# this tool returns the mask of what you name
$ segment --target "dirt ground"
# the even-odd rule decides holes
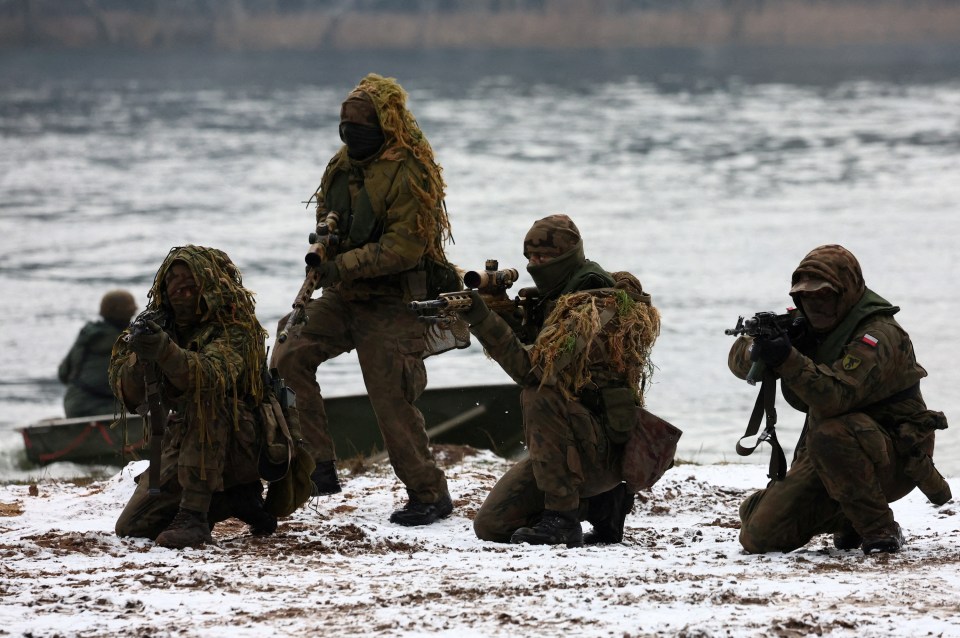
[[[471,636],[581,635],[586,636],[960,636],[960,557],[955,503],[936,509],[915,493],[894,506],[909,543],[900,554],[865,557],[858,551],[836,551],[827,535],[790,554],[747,555],[739,547],[737,508],[744,496],[764,483],[764,469],[753,465],[678,466],[650,491],[639,495],[622,545],[571,549],[480,542],[472,533],[471,520],[487,492],[509,464],[487,452],[438,447],[455,501],[454,516],[425,528],[402,528],[386,521],[406,496],[387,463],[344,474],[344,493],[318,499],[283,522],[272,537],[252,537],[239,521],[226,521],[215,528],[216,546],[178,551],[154,547],[149,540],[118,539],[111,529],[143,464],[129,466],[111,479],[86,485],[44,483],[34,486],[0,486],[0,636],[243,636],[283,635],[406,636],[422,635]]]

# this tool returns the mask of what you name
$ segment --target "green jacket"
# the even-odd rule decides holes
[[[342,148],[329,163],[322,179],[321,188],[317,193],[317,220],[322,221],[331,210],[340,213],[340,243],[335,259],[343,283],[337,285],[342,296],[349,299],[365,299],[377,296],[410,296],[404,274],[418,272],[428,246],[418,227],[421,203],[411,190],[411,181],[424,179],[422,166],[408,151],[390,149],[374,159],[361,162],[351,160]]]
[[[787,359],[776,371],[782,381],[782,392],[791,405],[819,420],[854,411],[866,412],[883,423],[887,412],[900,410],[899,402],[886,400],[915,386],[928,373],[917,363],[910,338],[892,316],[900,309],[868,289],[839,325],[822,339],[805,341],[796,344]],[[730,359],[731,370],[741,378],[745,378],[750,366],[749,352],[750,338],[742,337],[734,344]],[[924,408],[918,392],[909,398],[909,405]]]
[[[122,330],[108,321],[88,322],[80,331],[74,344],[59,366],[58,371],[59,380],[67,386],[64,402],[65,413],[68,418],[114,413],[115,407],[115,398],[108,379],[108,368],[113,346]]]

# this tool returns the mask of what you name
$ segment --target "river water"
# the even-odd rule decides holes
[[[58,472],[22,467],[22,444],[13,427],[63,412],[56,367],[107,288],[128,287],[143,305],[154,272],[171,246],[192,243],[218,247],[229,253],[258,297],[258,315],[272,334],[299,286],[312,212],[303,206],[336,148],[339,101],[369,71],[396,76],[410,92],[409,102],[445,170],[455,243],[448,253],[464,269],[480,269],[488,258],[523,271],[522,237],[533,220],[566,211],[581,227],[587,255],[609,270],[630,270],[641,278],[662,314],[663,332],[654,350],[655,373],[647,406],[685,430],[678,456],[700,463],[738,461],[734,448],[755,399],[755,389],[732,377],[725,365],[731,338],[723,335],[740,314],[787,307],[790,272],[811,248],[839,242],[859,256],[868,285],[904,309],[899,316],[930,376],[922,383],[926,401],[956,423],[939,438],[937,461],[946,474],[960,475],[960,374],[956,368],[960,227],[960,50],[858,50],[821,51],[699,51],[539,53],[241,54],[3,53],[0,57],[0,458],[0,481]],[[476,345],[427,360],[432,387],[509,381]],[[364,392],[356,359],[349,354],[323,366],[318,380],[329,396]],[[803,419],[780,400],[780,435],[789,455]],[[766,463],[766,450],[748,461]]]

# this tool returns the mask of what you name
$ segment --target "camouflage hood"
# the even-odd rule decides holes
[[[536,221],[525,236],[524,243],[524,256],[529,259],[533,254],[551,258],[545,263],[528,265],[527,270],[542,295],[546,298],[555,297],[564,289],[567,283],[586,263],[582,241],[579,230],[572,220],[567,215],[555,214]]]
[[[428,256],[439,262],[446,262],[443,245],[452,239],[450,224],[445,205],[445,183],[442,176],[442,169],[436,162],[432,148],[413,115],[406,107],[407,93],[396,80],[371,73],[365,76],[345,100],[344,106],[356,104],[358,96],[366,97],[372,103],[385,138],[384,148],[378,158],[397,161],[407,155],[414,157],[422,172],[419,180],[410,181],[411,192],[423,204],[417,221],[419,235],[426,240]],[[350,161],[344,145],[333,161],[348,169]]]
[[[858,262],[854,255],[840,245],[825,245],[816,248],[806,255],[793,273],[791,281],[791,295],[797,308],[802,308],[798,295],[803,291],[803,285],[800,281],[802,275],[828,284],[840,297],[837,310],[837,322],[841,321],[859,301],[866,290],[864,279]]]
[[[262,381],[259,373],[265,360],[265,340],[267,333],[256,318],[254,294],[243,286],[241,272],[225,253],[218,249],[192,245],[172,248],[156,273],[153,284],[148,294],[147,310],[159,311],[166,316],[172,316],[172,309],[166,298],[164,279],[173,263],[179,261],[185,263],[191,271],[198,288],[200,299],[198,325],[219,325],[223,332],[229,331],[242,336],[237,345],[245,363],[245,369],[250,372],[239,379],[230,380],[241,384],[236,389],[240,396],[252,396],[259,400],[262,396]],[[114,362],[117,367],[124,361],[129,347],[120,339],[114,349]],[[207,387],[226,386],[225,380],[213,380]]]

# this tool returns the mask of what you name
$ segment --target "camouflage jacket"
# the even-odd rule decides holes
[[[897,411],[898,393],[907,393],[903,400],[922,408],[922,400],[918,402],[919,392],[908,393],[928,373],[917,363],[910,338],[892,316],[899,310],[868,289],[863,296],[838,327],[819,340],[808,339],[797,342],[788,357],[775,371],[782,380],[782,392],[792,406],[819,420],[854,411],[866,412],[883,423],[885,412]],[[731,349],[729,363],[732,372],[744,379],[750,367],[749,347],[753,340],[748,337],[740,337]]]
[[[168,349],[157,363],[162,374],[161,393],[165,405],[184,418],[197,421],[202,434],[207,423],[225,418],[236,425],[241,411],[257,406],[264,396],[261,373],[265,361],[264,330],[255,316],[253,293],[243,287],[240,272],[225,253],[216,249],[193,245],[173,248],[157,272],[150,292],[148,310],[169,318],[165,323],[173,324],[173,313],[166,299],[164,277],[174,263],[180,261],[188,265],[197,283],[202,301],[197,322],[181,327],[166,327],[175,348]],[[139,407],[145,399],[143,367],[127,343],[121,338],[115,344],[110,369],[110,379],[117,396],[130,410]]]
[[[504,319],[492,312],[481,322],[471,326],[471,331],[480,341],[489,355],[494,359],[515,382],[525,386],[540,385],[542,378],[542,370],[533,365],[530,354],[533,341],[544,327],[543,323],[556,303],[556,299],[543,299],[530,310],[528,317],[520,331],[526,337],[522,340]],[[600,286],[612,286],[614,282],[611,276],[595,263],[588,260],[563,289],[563,294],[585,290],[596,289]]]
[[[391,148],[376,158],[361,162],[350,160],[344,148],[333,157],[326,170],[317,194],[317,222],[323,221],[331,210],[340,214],[340,244],[335,259],[342,281],[338,286],[341,295],[348,299],[364,299],[376,296],[411,296],[403,287],[409,285],[403,274],[419,270],[428,245],[418,228],[422,203],[411,191],[410,180],[423,178],[420,163],[403,148]]]
[[[185,335],[179,336],[170,331],[172,340],[183,350],[184,360],[180,365],[162,365],[161,395],[163,404],[179,415],[187,415],[203,402],[214,409],[220,417],[229,417],[232,422],[233,416],[226,413],[231,404],[226,398],[232,395],[248,375],[260,374],[260,370],[249,370],[236,344],[253,337],[238,325],[226,326],[212,323],[198,326]],[[131,353],[120,374],[120,385],[124,402],[129,410],[133,410],[146,400],[142,368],[137,364],[136,355]],[[251,397],[239,397],[238,409],[249,410],[258,403]],[[213,391],[219,395],[218,399],[210,399]],[[208,382],[215,379],[220,382],[212,384]]]

